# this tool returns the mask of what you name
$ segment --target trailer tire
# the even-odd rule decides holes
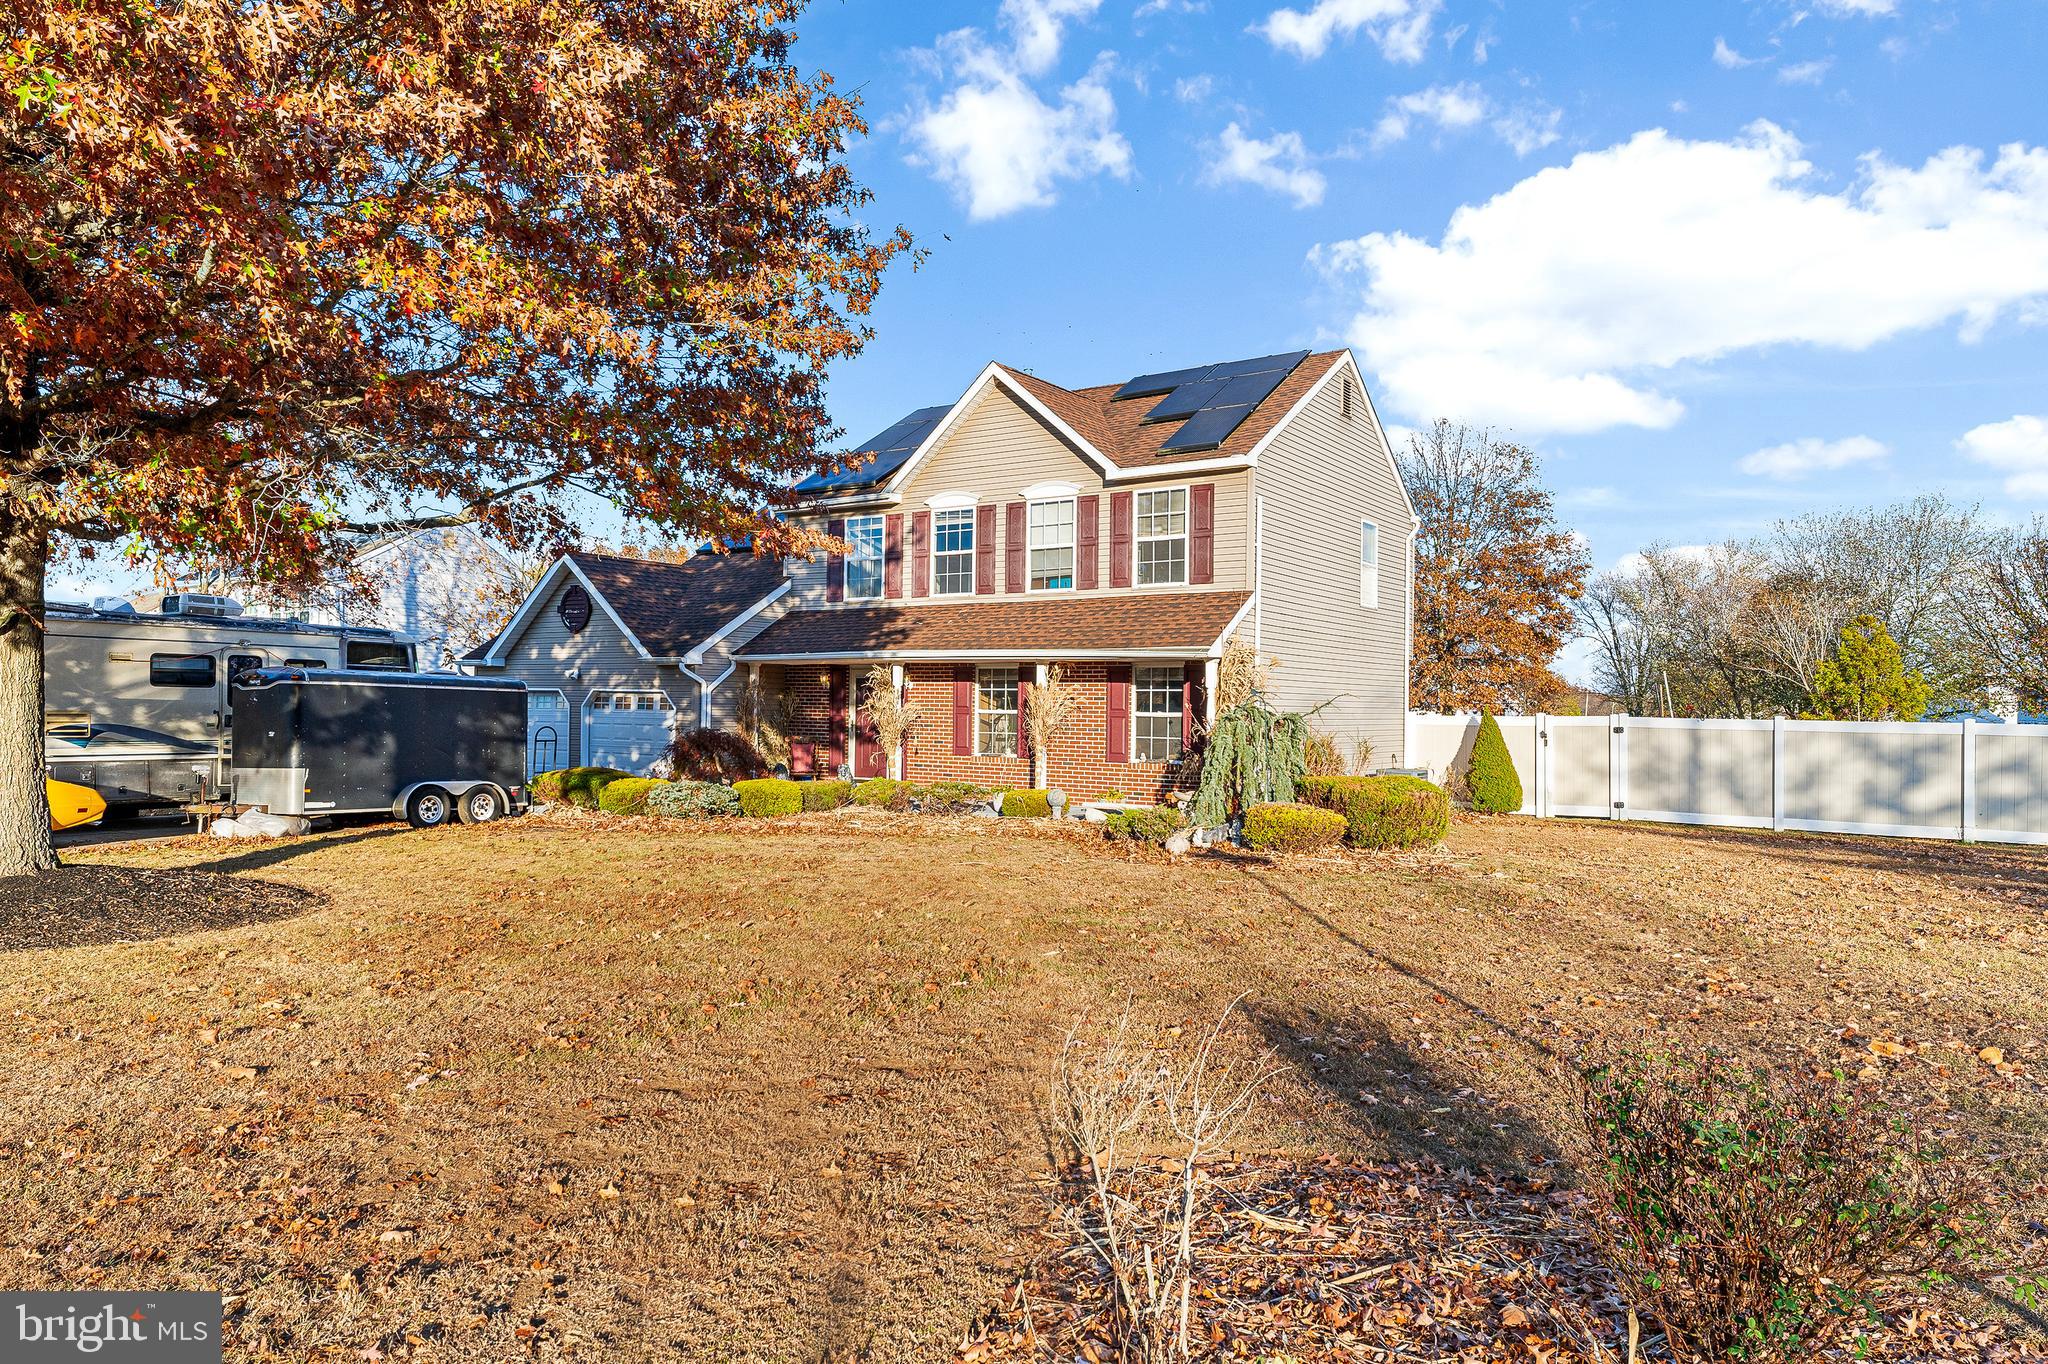
[[[480,784],[462,795],[455,804],[457,816],[464,824],[481,824],[495,821],[505,813],[505,802],[495,787]]]
[[[447,793],[439,787],[428,785],[416,789],[406,802],[406,819],[412,827],[422,829],[438,828],[450,823],[454,815],[454,807]]]

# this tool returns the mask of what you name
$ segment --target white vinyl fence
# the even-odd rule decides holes
[[[1499,722],[1524,789],[1524,814],[2048,845],[2048,727],[1976,722],[1908,723],[1537,716],[1503,716]],[[1479,723],[1477,715],[1409,715],[1405,761],[1440,780],[1466,764]]]

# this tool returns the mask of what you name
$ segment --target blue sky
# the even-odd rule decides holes
[[[860,90],[875,130],[852,154],[880,225],[906,222],[933,253],[921,271],[898,270],[879,303],[874,343],[832,381],[834,416],[860,438],[916,406],[949,400],[992,358],[1071,384],[1302,345],[1353,345],[1390,428],[1443,416],[1502,426],[1541,451],[1562,511],[1604,566],[1649,541],[1700,543],[1761,530],[1779,515],[1936,489],[2021,520],[2048,499],[2048,108],[2038,76],[2048,52],[2048,6],[2033,0],[1895,0],[1521,3],[1516,0],[978,0],[931,6],[878,0],[821,0],[800,20],[798,57]]]
[[[1758,531],[1783,514],[1939,489],[2015,520],[2048,505],[2048,113],[2039,74],[2048,55],[2048,5],[2036,0],[1580,0],[955,0],[819,0],[799,19],[797,59],[860,91],[874,131],[850,152],[880,228],[906,223],[931,254],[922,269],[896,268],[880,300],[871,347],[832,379],[832,409],[850,437],[866,437],[915,407],[952,400],[990,358],[1072,385],[1299,346],[1352,345],[1384,419],[1397,433],[1439,415],[1501,426],[1541,451],[1562,512],[1604,567],[1649,541],[1691,545]]]

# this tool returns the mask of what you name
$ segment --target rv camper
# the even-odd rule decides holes
[[[451,822],[484,823],[525,808],[526,687],[521,681],[407,673],[377,675],[320,669],[286,668],[248,671],[235,678],[231,783],[236,805],[255,805],[274,815],[301,816],[389,812],[425,829]]]
[[[224,597],[190,593],[165,594],[157,610],[143,613],[116,599],[88,606],[53,604],[48,607],[45,672],[45,750],[52,778],[95,789],[115,814],[211,799],[223,795],[232,722],[230,680],[250,669],[287,666],[349,672],[409,672],[415,664],[411,642],[393,631],[241,616],[240,604]]]

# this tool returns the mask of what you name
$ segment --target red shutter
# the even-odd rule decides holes
[[[1007,504],[1005,535],[1005,590],[1009,592],[1026,591],[1026,504],[1020,501]]]
[[[1077,498],[1076,552],[1077,556],[1076,586],[1078,590],[1092,590],[1098,587],[1099,561],[1099,497],[1091,495]]]
[[[931,512],[922,510],[913,513],[911,535],[911,596],[923,597],[929,594],[931,580],[930,567],[930,544]]]
[[[1110,584],[1112,588],[1132,586],[1133,516],[1132,493],[1125,491],[1111,494],[1111,567]]]
[[[1214,581],[1214,564],[1215,488],[1213,484],[1198,484],[1191,489],[1189,575],[1191,583],[1206,584]]]
[[[885,519],[885,550],[884,554],[885,596],[891,599],[900,599],[903,594],[903,516],[899,513],[888,515]]]
[[[1018,665],[1018,721],[1017,725],[1018,743],[1018,757],[1028,760],[1031,756],[1029,737],[1025,722],[1032,681],[1035,676],[1035,664],[1023,663]]]
[[[1182,749],[1184,757],[1192,752],[1196,746],[1205,706],[1204,694],[1205,664],[1198,662],[1184,663],[1184,677],[1182,691]]]
[[[995,505],[985,504],[976,508],[975,541],[975,589],[977,594],[992,594],[995,590],[996,557],[995,530]]]
[[[845,575],[845,559],[843,554],[835,552],[827,556],[826,595],[828,602],[840,602],[844,600]],[[834,518],[828,522],[828,534],[835,539],[844,539],[846,524],[844,519]]]
[[[848,708],[848,674],[846,668],[835,666],[829,669],[828,735],[826,744],[827,778],[836,779],[841,765],[847,761],[845,740]]]
[[[1105,757],[1107,762],[1124,763],[1129,762],[1132,669],[1129,665],[1112,665],[1108,668],[1105,692]]]
[[[952,697],[953,754],[957,756],[971,756],[973,749],[973,727],[975,672],[973,665],[956,665]]]

